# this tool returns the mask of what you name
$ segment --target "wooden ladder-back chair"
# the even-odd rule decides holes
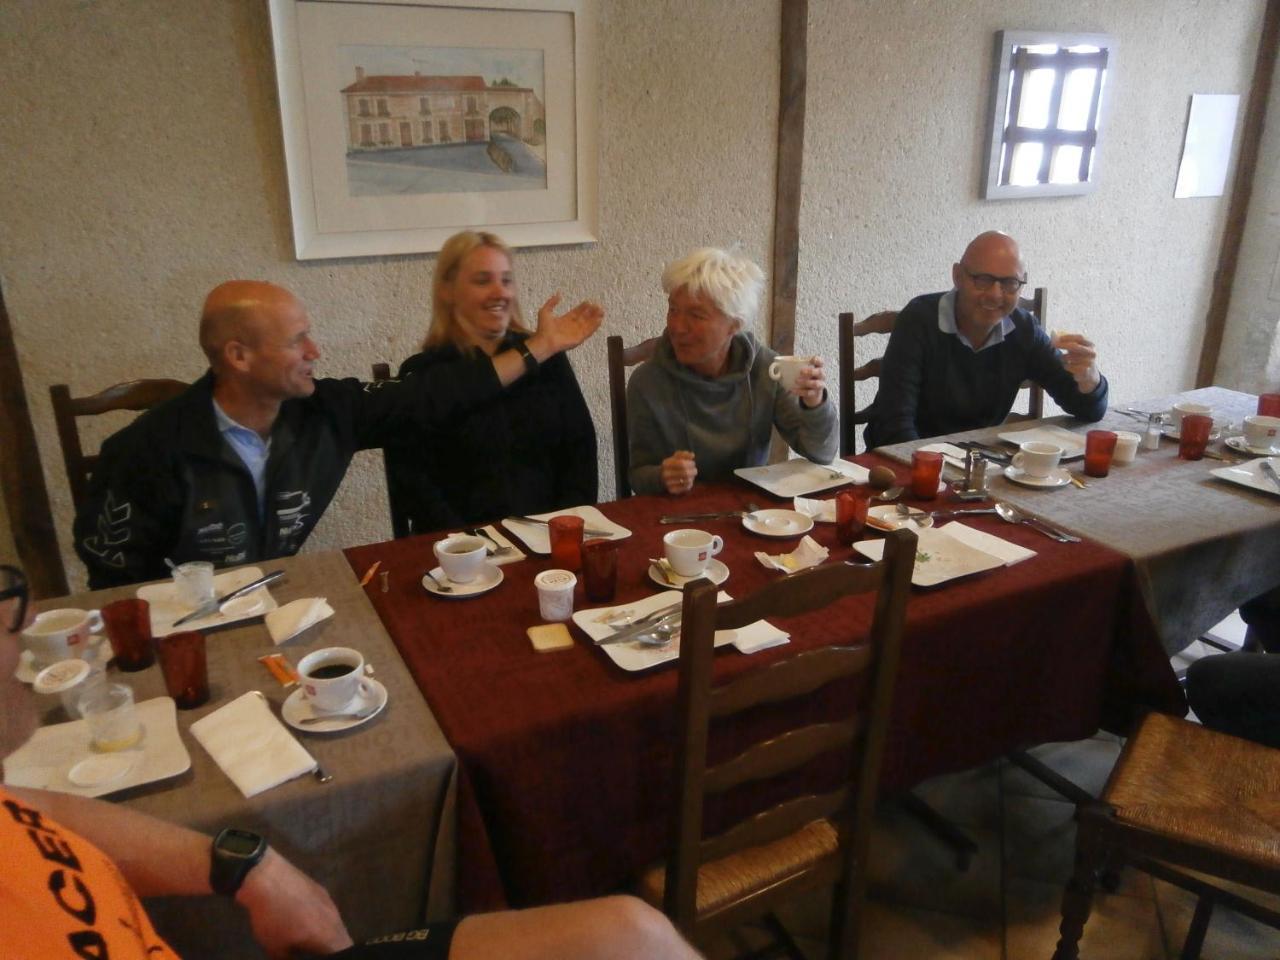
[[[898,316],[898,311],[883,311],[858,321],[853,313],[846,312],[838,314],[839,379],[842,414],[840,420],[840,456],[853,456],[856,452],[856,428],[870,420],[867,408],[855,410],[855,389],[857,382],[880,377],[882,357],[872,358],[859,365],[856,359],[856,339],[869,334],[891,334]],[[1044,329],[1047,306],[1047,288],[1041,287],[1035,289],[1031,298],[1019,298],[1018,306],[1027,311],[1034,317],[1038,326]],[[1011,414],[1009,419],[1041,419],[1043,415],[1043,387],[1028,380],[1021,386],[1029,390],[1027,414]]]
[[[1077,960],[1080,937],[1090,912],[1097,873],[1125,862],[1197,895],[1198,901],[1181,955],[1186,960],[1197,958],[1216,902],[1263,923],[1280,929],[1280,912],[1202,880],[1200,874],[1280,895],[1280,750],[1224,734],[1173,716],[1151,712],[1126,743],[1099,800],[1081,804],[1077,813],[1076,869],[1063,897],[1061,933],[1054,960]]]
[[[773,582],[742,600],[716,605],[718,588],[702,578],[685,587],[677,701],[676,792],[667,862],[648,871],[640,883],[643,897],[661,906],[682,933],[699,946],[746,921],[763,916],[788,940],[771,912],[775,905],[813,888],[835,883],[829,957],[850,959],[857,953],[859,915],[867,881],[867,852],[917,539],[909,531],[895,531],[887,537],[884,559],[870,566],[831,563]],[[713,688],[714,635],[717,630],[741,628],[764,617],[786,617],[828,606],[836,600],[858,593],[874,594],[874,615],[867,643],[813,649]],[[838,679],[860,676],[864,685],[859,695],[848,697],[847,713],[837,720],[798,727],[752,745],[714,767],[706,765],[711,721],[731,733],[741,715],[759,706],[797,701]],[[829,793],[798,796],[747,818],[716,835],[704,838],[704,799],[800,768],[832,750],[850,758],[841,786]]]
[[[174,379],[142,379],[117,384],[91,396],[71,397],[68,385],[60,384],[50,386],[50,395],[73,504],[78,512],[87,499],[89,479],[99,459],[98,454],[84,454],[76,422],[78,418],[99,415],[117,410],[145,411],[179,394],[188,388],[189,384]]]
[[[392,495],[391,475],[384,448],[383,454],[385,482],[387,488],[388,504],[393,534],[394,538],[402,538],[411,534],[408,520]],[[392,376],[389,364],[385,362],[377,362],[372,365],[372,381],[377,382],[391,380]]]
[[[624,347],[621,336],[611,334],[607,339],[607,357],[614,454],[615,499],[623,499],[631,496],[632,492],[629,483],[629,437],[627,423],[626,388],[626,369],[652,358],[661,337],[648,338],[630,347]]]

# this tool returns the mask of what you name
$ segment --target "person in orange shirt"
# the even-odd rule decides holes
[[[329,893],[268,846],[258,851],[260,859],[236,873],[232,884],[214,870],[214,845],[208,836],[111,803],[71,795],[14,787],[0,787],[0,942],[10,960],[56,957],[175,960],[178,956],[154,931],[138,897],[213,894],[215,881],[248,912],[254,936],[271,958],[335,954],[354,960],[396,957],[417,960],[478,960],[492,956],[513,960],[626,960],[657,957],[680,959],[697,957],[663,915],[633,897],[617,897],[465,917],[461,921],[390,935],[355,946]],[[23,744],[38,725],[33,696],[14,675],[20,653],[19,632],[27,621],[26,583],[19,570],[0,564],[0,759]]]

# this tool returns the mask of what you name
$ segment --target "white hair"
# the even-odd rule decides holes
[[[662,275],[663,290],[669,295],[684,287],[691,295],[706,294],[719,310],[742,326],[753,323],[758,310],[763,290],[764,274],[755,263],[745,257],[717,248],[700,248],[666,266]]]

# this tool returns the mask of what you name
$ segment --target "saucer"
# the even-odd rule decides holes
[[[866,524],[877,529],[889,531],[895,530],[906,526],[909,530],[919,526],[912,521],[917,521],[927,516],[927,512],[918,508],[910,508],[910,517],[904,516],[897,513],[896,504],[891,503],[869,508]]]
[[[1245,438],[1241,436],[1228,437],[1225,441],[1226,445],[1239,452],[1245,453],[1256,456],[1271,456],[1280,454],[1280,446],[1267,448],[1250,446],[1246,444]]]
[[[1004,476],[1012,482],[1029,487],[1054,489],[1069,485],[1071,481],[1069,472],[1064,468],[1055,468],[1047,477],[1034,477],[1019,468],[1009,466],[1004,469]]]
[[[451,583],[445,576],[442,568],[438,566],[431,571],[432,575],[440,578],[452,588],[448,592],[442,591],[438,583],[429,576],[423,575],[422,586],[432,595],[448,599],[463,599],[483,594],[497,587],[505,579],[502,570],[495,564],[486,561],[475,579],[465,584]]]
[[[671,571],[671,582],[664,578],[656,564],[650,564],[648,568],[648,576],[655,584],[668,589],[683,589],[684,585],[698,578],[685,576]],[[730,571],[726,565],[718,559],[713,558],[709,560],[705,573],[698,576],[704,576],[716,585],[722,584],[728,579]]]
[[[814,525],[813,519],[794,510],[776,509],[766,509],[747,514],[743,517],[742,524],[750,532],[769,537],[785,538],[799,536],[813,529]]]
[[[263,595],[263,591],[259,589],[231,600],[221,605],[220,612],[227,618],[236,620],[246,618],[262,612],[265,607],[265,601]]]
[[[301,720],[324,715],[316,712],[306,699],[304,691],[299,688],[288,697],[282,707],[282,717],[288,725],[303,732],[316,733],[338,732],[347,730],[363,724],[377,715],[384,709],[388,701],[388,693],[384,685],[374,678],[366,676],[363,681],[369,685],[368,695],[360,694],[334,714],[365,713],[369,714],[359,719],[333,719],[315,723],[303,724]]]
[[[33,684],[38,674],[44,665],[37,666],[32,651],[24,649],[21,653],[13,676],[22,683]],[[92,635],[89,639],[89,645],[94,656],[84,658],[92,666],[101,666],[104,670],[113,655],[110,645],[105,637],[101,635]]]

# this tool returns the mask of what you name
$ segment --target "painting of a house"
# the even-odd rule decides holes
[[[349,51],[355,80],[341,89],[351,196],[393,194],[546,189],[546,111],[540,95],[541,51],[462,51],[426,48],[398,52],[398,62],[414,64],[415,70],[398,73],[373,73],[360,62],[360,50]],[[454,72],[462,59],[469,66],[485,66],[478,54],[491,54],[487,73]],[[386,63],[385,50],[383,56],[363,58]],[[533,83],[523,75],[533,74]]]

